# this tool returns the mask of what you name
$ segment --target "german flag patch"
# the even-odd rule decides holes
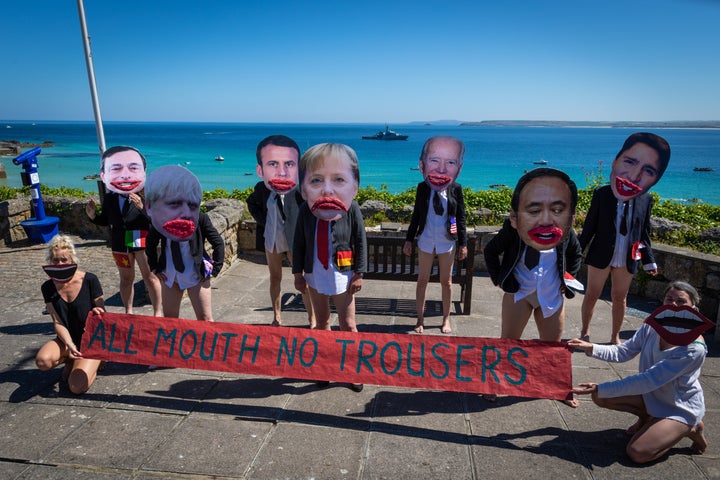
[[[337,257],[337,263],[338,267],[349,267],[353,265],[353,254],[352,250],[347,250],[343,251],[337,251],[336,255]]]

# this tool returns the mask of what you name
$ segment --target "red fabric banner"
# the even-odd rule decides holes
[[[312,330],[301,328],[263,326],[107,313],[100,315],[89,314],[81,347],[84,357],[124,363],[230,372],[311,380],[322,380],[477,393],[492,393],[534,398],[569,399],[572,384],[571,353],[564,343],[488,338],[425,335],[365,333]]]

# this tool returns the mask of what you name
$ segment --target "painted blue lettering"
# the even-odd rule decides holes
[[[441,353],[437,352],[438,349],[443,348],[449,348],[450,345],[439,343],[432,346],[431,351],[432,356],[441,363],[443,367],[444,373],[438,374],[431,366],[430,372],[433,377],[437,379],[442,379],[446,378],[449,374],[449,366],[447,362],[443,357]]]
[[[197,347],[197,342],[198,342],[196,333],[192,330],[188,330],[181,336],[178,348],[178,350],[182,359],[187,359],[191,357],[194,353]],[[192,341],[192,347],[189,353],[185,354],[183,350],[183,346],[185,343],[186,338],[190,338]]]
[[[456,371],[455,376],[456,380],[460,381],[464,381],[468,382],[473,380],[471,377],[464,377],[460,375],[461,367],[470,363],[470,361],[462,360],[462,355],[464,350],[470,350],[475,348],[470,345],[458,345],[457,349],[456,358]]]
[[[255,365],[257,354],[259,350],[260,336],[256,336],[255,341],[255,345],[251,348],[246,346],[246,342],[248,338],[248,334],[245,334],[242,339],[240,352],[238,358],[238,363],[242,363],[245,351],[247,350],[252,352],[252,356],[251,363]]]
[[[158,348],[161,339],[165,341],[171,340],[170,346],[168,354],[168,358],[172,358],[174,354],[175,343],[176,341],[177,329],[174,329],[167,334],[165,332],[162,328],[159,328],[153,352],[153,356],[157,356]]]
[[[359,343],[358,350],[358,358],[356,370],[357,374],[361,372],[361,365],[364,364],[370,373],[374,373],[374,370],[369,360],[374,357],[378,350],[377,346],[374,342],[367,340],[363,340]],[[366,355],[363,352],[365,345],[369,345],[371,349],[370,353]]]
[[[287,340],[285,337],[281,337],[280,342],[280,349],[279,347],[276,363],[278,366],[282,364],[282,357],[284,352],[287,359],[288,365],[293,366],[295,357],[295,353],[297,344],[297,337],[293,337],[292,342],[292,350],[288,350]]]
[[[225,332],[223,333],[219,334],[225,338],[225,347],[223,353],[222,361],[225,362],[227,359],[228,354],[231,343],[231,339],[238,336],[237,334]]]
[[[525,367],[515,361],[513,357],[514,353],[518,353],[526,358],[529,356],[526,351],[518,347],[513,347],[508,353],[508,361],[519,370],[520,374],[520,378],[516,380],[511,377],[507,374],[504,374],[504,378],[510,383],[514,385],[519,385],[525,382],[527,373]]]
[[[482,371],[481,380],[484,384],[486,381],[486,372],[489,371],[492,375],[496,383],[500,384],[499,378],[494,369],[501,360],[501,355],[500,351],[496,348],[491,346],[483,346],[482,355]],[[495,359],[493,363],[488,363],[488,352],[491,351],[495,354]]]
[[[392,375],[398,372],[402,365],[402,351],[400,345],[396,342],[390,342],[383,346],[380,352],[380,364],[382,369],[384,373],[388,375]],[[386,353],[391,346],[395,351],[395,363],[394,368],[390,369],[386,368]]]
[[[136,350],[130,350],[131,340],[132,342],[132,336],[134,328],[134,324],[130,324],[128,331],[128,335],[126,341],[124,352],[126,354],[130,354],[134,355],[138,353]]]
[[[424,378],[425,376],[425,344],[423,343],[420,344],[420,352],[418,364],[419,369],[415,370],[412,369],[412,352],[413,344],[409,342],[408,347],[407,362],[407,370],[409,375]]]
[[[346,350],[348,345],[356,342],[353,340],[349,340],[337,339],[336,342],[342,344],[340,364],[339,367],[340,371],[344,371],[345,362],[346,356]]]
[[[94,331],[88,343],[88,349],[90,349],[96,340],[100,341],[102,350],[106,350],[105,339],[105,329],[104,322],[99,322]]]
[[[209,355],[205,355],[205,347],[207,332],[203,332],[201,342],[200,351],[200,355],[201,359],[208,361],[212,361],[214,359],[214,355],[217,342],[218,335],[216,332],[213,336],[212,345],[211,350]]]
[[[300,344],[300,353],[299,357],[301,364],[305,367],[309,367],[313,365],[317,357],[318,351],[318,341],[314,338],[307,338]],[[309,361],[304,360],[305,355],[304,354],[306,345],[310,345],[311,351],[311,355]]]
[[[108,351],[119,353],[123,350],[119,349],[121,348],[113,347],[114,339],[115,341],[116,324],[111,324],[110,338],[108,347]]]

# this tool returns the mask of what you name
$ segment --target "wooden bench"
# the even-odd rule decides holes
[[[367,236],[368,252],[368,269],[364,275],[364,279],[374,279],[396,281],[417,281],[418,274],[417,253],[417,247],[414,243],[411,256],[407,256],[401,251],[406,240],[402,237]],[[451,283],[461,285],[460,300],[463,315],[469,315],[471,311],[471,303],[475,248],[476,243],[474,237],[469,237],[468,242],[468,255],[462,262],[455,261]],[[429,282],[439,283],[439,276],[437,262],[434,263]]]

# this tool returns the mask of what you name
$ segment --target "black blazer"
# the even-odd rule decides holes
[[[367,272],[367,240],[361,211],[357,202],[353,201],[347,214],[339,219],[331,222],[332,244],[332,260],[338,270],[342,272],[351,271],[362,273]],[[292,273],[312,273],[314,260],[315,230],[316,232],[317,218],[311,212],[305,201],[300,208],[294,241]],[[351,250],[353,254],[353,262],[351,266],[341,267],[337,265],[337,252]]]
[[[610,185],[595,189],[579,240],[582,250],[589,246],[585,258],[585,263],[600,269],[604,269],[609,265],[613,255],[617,232],[616,220],[618,199],[613,195]],[[639,261],[632,258],[632,246],[637,242],[643,242],[646,248],[640,249],[642,265],[654,264],[655,261],[651,246],[650,235],[650,222],[653,198],[650,194],[645,193],[630,200],[632,207],[632,217],[628,232],[628,238],[629,244],[627,249],[626,264],[629,273],[634,274],[638,271]]]
[[[254,190],[247,199],[248,210],[256,221],[256,250],[265,251],[264,238],[264,231],[266,223],[267,213],[267,202],[272,192],[267,187],[262,180],[255,185]],[[284,227],[285,235],[290,250],[292,253],[294,237],[298,214],[300,206],[304,201],[298,188],[297,188],[284,196],[283,210],[285,215]]]
[[[213,265],[212,276],[217,276],[222,268],[224,260],[224,240],[213,225],[207,213],[200,212],[198,224],[190,239],[190,251],[193,258],[196,271],[202,278],[206,278],[203,259],[210,257],[205,249],[205,239],[209,242],[213,250],[212,257]],[[147,239],[147,258],[150,269],[155,273],[164,271],[166,267],[166,250],[167,238],[151,226]],[[158,256],[158,244],[160,244],[160,252]]]
[[[456,240],[460,246],[467,246],[466,218],[464,200],[461,184],[453,182],[448,186],[446,223],[447,237],[452,240]],[[417,236],[421,234],[425,227],[427,216],[430,206],[431,193],[432,191],[424,180],[417,185],[415,204],[411,220],[406,237],[407,241],[413,242]],[[454,216],[456,220],[457,234],[450,234],[450,218]]]
[[[525,245],[522,241],[516,229],[511,226],[510,220],[505,220],[501,229],[490,241],[485,247],[483,252],[487,268],[494,285],[499,286],[506,292],[515,294],[519,289],[519,283],[513,273],[515,268],[521,257]],[[582,261],[582,252],[578,238],[571,227],[568,234],[556,248],[557,256],[557,267],[560,277],[561,283],[564,287],[564,293],[567,298],[573,298],[576,294],[565,282],[564,273],[568,271],[574,278],[580,269]],[[502,253],[502,264],[500,259]]]
[[[122,212],[119,205],[119,200],[120,194],[112,191],[106,190],[103,199],[101,212],[90,221],[96,225],[105,226],[109,226],[110,234],[111,250],[114,252],[131,252],[141,250],[143,248],[132,248],[125,245],[125,230],[140,230],[149,231],[150,227],[150,221],[144,208],[139,210],[134,203],[128,198],[126,198],[126,206]]]

